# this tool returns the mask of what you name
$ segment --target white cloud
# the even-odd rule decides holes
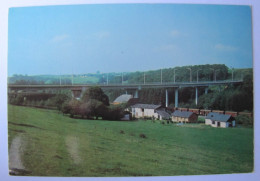
[[[178,30],[174,30],[170,32],[170,36],[173,37],[177,37],[181,35],[181,34]]]
[[[222,51],[230,51],[228,52],[232,51],[236,51],[238,49],[236,47],[228,45],[220,44],[216,44],[214,48],[217,50]]]
[[[61,34],[63,35],[57,35],[52,38],[51,41],[52,42],[56,43],[59,42],[63,41],[69,37],[69,35],[65,34]]]
[[[103,31],[95,33],[95,36],[99,39],[104,39],[109,37],[110,35],[110,33],[105,31]]]

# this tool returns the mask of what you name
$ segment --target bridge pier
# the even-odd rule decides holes
[[[178,108],[178,88],[176,88],[175,91],[175,108]]]
[[[138,98],[138,89],[136,89],[135,93],[134,98]]]
[[[205,94],[208,94],[208,87],[206,87],[205,90]]]
[[[166,103],[165,101],[166,105],[164,106],[168,107],[168,91],[167,88],[165,94],[166,92]]]

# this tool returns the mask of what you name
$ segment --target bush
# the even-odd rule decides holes
[[[198,118],[197,122],[200,123],[205,123],[205,118],[201,117],[198,117]]]
[[[104,112],[103,118],[107,120],[121,120],[119,119],[123,118],[124,114],[124,110],[120,105],[114,106],[110,105],[112,106],[107,107],[107,108]]]
[[[18,105],[22,105],[24,101],[24,96],[20,95],[15,96],[17,97],[14,96],[9,99],[9,103],[11,104]]]
[[[236,118],[236,122],[237,124],[241,124],[246,126],[251,125],[253,125],[253,118],[245,115],[238,115]]]
[[[145,134],[142,133],[138,136],[142,138],[147,138]]]

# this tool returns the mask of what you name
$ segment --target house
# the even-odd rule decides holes
[[[171,114],[169,114],[164,108],[160,108],[156,110],[155,109],[155,113],[154,118],[161,120],[170,120],[171,118]]]
[[[205,120],[205,124],[207,125],[211,125],[213,127],[221,127],[225,128],[230,127],[234,127],[235,125],[235,120],[231,115],[223,114],[212,112],[211,112],[206,116]]]
[[[172,121],[175,122],[184,123],[182,122],[186,123],[189,123],[196,122],[198,118],[198,115],[192,112],[187,111],[183,111],[177,110],[173,112],[172,115]]]
[[[156,113],[156,110],[162,107],[161,105],[147,104],[136,104],[132,106],[131,105],[132,112],[131,110],[132,114],[132,117],[139,118],[143,118],[147,117],[151,118],[153,117],[158,118],[158,113]]]

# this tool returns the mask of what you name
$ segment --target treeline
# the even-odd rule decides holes
[[[9,84],[24,85],[39,85],[48,84],[57,85],[61,83],[64,85],[68,85],[72,84],[72,79],[66,76],[62,76],[62,77],[54,75],[38,75],[32,76],[17,74],[16,74],[11,77],[8,78],[8,82]]]
[[[83,93],[83,97],[79,100],[72,98],[70,92],[62,92],[55,94],[44,93],[24,94],[18,94],[12,93],[8,95],[8,102],[9,104],[25,106],[29,106],[43,108],[52,109],[56,109],[62,112],[64,115],[67,114],[71,117],[78,117],[90,119],[99,119],[101,118],[107,120],[120,120],[124,115],[124,110],[126,105],[119,105],[117,106],[109,104],[109,100],[108,96],[104,93],[100,87],[91,87]]]
[[[143,72],[129,72],[113,73],[115,72],[107,73],[86,74],[74,75],[34,75],[36,76],[20,75],[16,74],[8,78],[8,83],[13,84],[22,84],[26,85],[41,84],[59,84],[68,85],[73,83],[76,84],[86,84],[90,83],[95,84],[104,84],[111,83],[115,84],[128,83],[138,83],[161,82],[161,72],[162,74],[162,82],[174,82],[174,76],[176,82],[186,82],[190,81],[190,73],[191,75],[192,81],[200,81],[204,81],[223,80],[232,79],[232,71],[233,73],[233,79],[236,80],[243,78],[248,72],[252,71],[252,69],[233,69],[229,68],[223,64],[215,64],[211,65],[207,63],[206,65],[202,65],[186,66],[163,69],[152,70]]]
[[[224,80],[232,80],[232,71],[233,73],[233,80],[239,80],[251,69],[235,69],[229,68],[223,64],[214,64],[212,65],[208,64],[205,65],[201,65],[187,66],[177,67],[165,69],[160,69],[142,72],[136,72],[113,74],[108,74],[109,83],[122,83],[122,77],[123,79],[123,83],[138,83],[161,82],[161,72],[162,74],[162,82],[174,82],[174,76],[176,82],[189,82],[191,77],[192,81],[199,81],[205,81]],[[107,77],[103,76],[99,82],[101,83],[106,82]]]
[[[24,94],[16,94],[12,93],[8,95],[8,102],[9,104],[25,106],[29,106],[42,108],[53,109],[61,110],[63,103],[71,99],[71,97],[69,93],[59,93],[55,94],[45,93]]]

